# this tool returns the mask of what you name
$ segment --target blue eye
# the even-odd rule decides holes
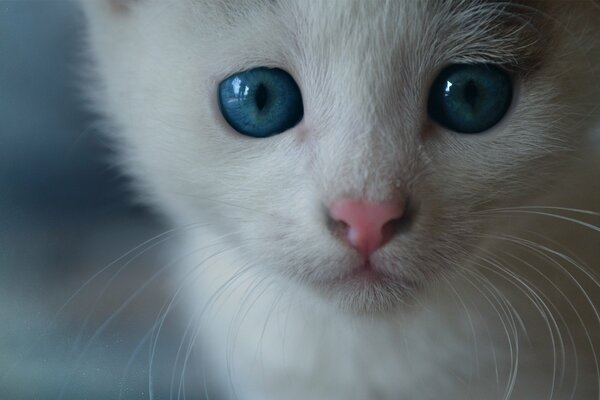
[[[448,67],[441,72],[434,82],[430,90],[428,104],[428,111],[430,118],[447,128],[459,133],[474,134],[486,131],[498,123],[507,112],[512,100],[512,82],[510,76],[503,70],[492,65],[482,64],[456,64]]]
[[[219,104],[221,112],[227,122],[238,132],[245,135],[258,138],[263,138],[281,133],[297,125],[303,116],[303,105],[300,90],[293,78],[286,72],[280,69],[273,69],[261,67],[237,73],[229,77],[220,83],[218,90]]]

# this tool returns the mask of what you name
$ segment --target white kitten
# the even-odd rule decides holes
[[[220,1],[83,1],[89,21],[89,41],[98,79],[93,94],[97,107],[111,120],[124,165],[148,200],[188,233],[179,255],[183,260],[181,293],[189,305],[189,319],[200,336],[197,342],[223,392],[242,399],[598,399],[598,286],[596,280],[598,228],[581,222],[597,223],[598,214],[564,208],[525,207],[528,200],[557,188],[567,200],[545,200],[555,205],[594,208],[573,197],[599,200],[597,182],[583,168],[558,185],[571,158],[584,158],[582,149],[597,124],[599,91],[600,8],[592,1],[366,1],[242,0]]]

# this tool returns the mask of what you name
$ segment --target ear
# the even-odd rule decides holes
[[[125,13],[129,12],[132,6],[132,4],[137,2],[137,0],[105,0],[108,4],[109,9],[114,13]]]
[[[79,4],[87,14],[91,16],[120,16],[129,14],[136,3],[139,3],[143,0],[78,0]]]

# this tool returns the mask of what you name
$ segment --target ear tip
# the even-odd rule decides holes
[[[131,11],[132,6],[139,0],[82,0],[78,0],[84,10],[91,12],[93,14],[97,13],[104,14],[112,14],[116,15],[121,14],[126,14]]]

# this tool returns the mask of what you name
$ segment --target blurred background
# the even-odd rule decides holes
[[[166,326],[177,325],[166,323],[157,339],[155,324],[166,298],[160,298],[165,288],[159,268],[164,265],[159,249],[163,243],[153,238],[167,229],[144,208],[128,201],[127,181],[110,166],[108,145],[95,127],[95,117],[84,109],[78,77],[82,46],[82,18],[72,2],[65,0],[18,1],[0,0],[0,399],[146,399],[152,390],[157,400],[180,388],[181,373],[172,374],[174,352],[170,343],[185,343]],[[149,359],[156,360],[151,369]]]

